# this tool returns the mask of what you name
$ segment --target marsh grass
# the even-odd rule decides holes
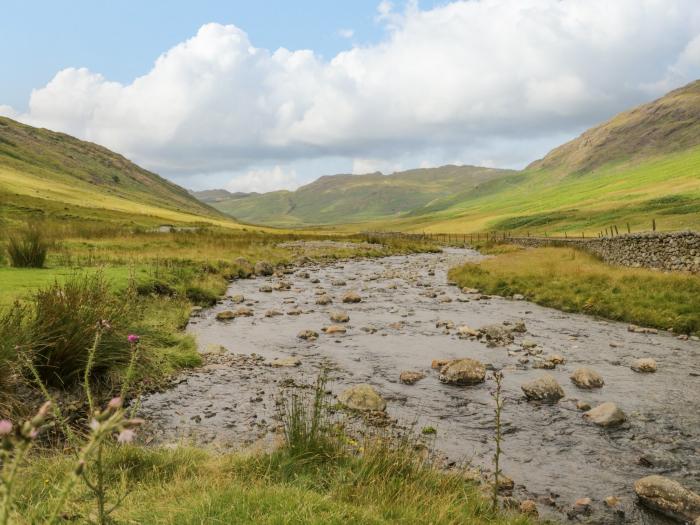
[[[583,312],[610,319],[663,329],[671,329],[679,333],[700,333],[700,276],[681,273],[664,273],[659,271],[611,266],[588,254],[569,248],[538,248],[509,252],[476,264],[468,264],[451,270],[449,275],[459,286],[478,288],[486,293],[507,296],[519,294],[536,303],[570,312]]]
[[[38,224],[30,224],[16,232],[9,235],[7,243],[7,251],[11,265],[18,268],[42,268],[45,263],[49,247],[49,245]]]

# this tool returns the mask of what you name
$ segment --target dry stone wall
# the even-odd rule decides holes
[[[700,233],[687,231],[685,232],[654,232],[623,235],[616,237],[611,237],[588,239],[510,238],[506,242],[530,247],[553,246],[565,246],[581,248],[599,257],[608,263],[632,267],[641,267],[672,271],[687,271],[700,274]]]

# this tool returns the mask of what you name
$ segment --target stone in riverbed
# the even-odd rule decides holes
[[[439,380],[444,383],[456,385],[474,385],[484,382],[486,370],[485,366],[480,362],[476,360],[467,358],[451,361],[440,369]]]
[[[527,515],[537,517],[538,513],[536,502],[532,500],[525,500],[520,503],[519,509],[521,513]]]
[[[329,295],[325,294],[318,297],[315,302],[318,305],[327,305],[332,303],[332,299]]]
[[[296,336],[300,339],[311,341],[313,341],[317,339],[319,335],[318,333],[313,330],[303,330]]]
[[[362,301],[361,297],[357,292],[353,291],[347,291],[342,297],[342,302],[345,303],[358,303]]]
[[[283,315],[283,313],[277,310],[272,309],[265,312],[265,317],[269,317],[268,318],[272,317],[279,316]]]
[[[679,483],[663,476],[657,475],[652,475],[637,480],[634,485],[634,489],[642,504],[673,519],[683,522],[692,522],[700,518],[700,495],[684,487]]]
[[[278,368],[279,367],[296,367],[301,365],[301,359],[294,357],[290,357],[286,358],[281,358],[270,361],[270,366]]]
[[[492,324],[494,325],[487,325],[479,328],[479,333],[488,343],[498,345],[507,345],[513,342],[513,338],[511,330],[502,325]]]
[[[238,294],[231,297],[230,296],[230,301],[235,304],[239,304],[244,302],[245,301],[245,297],[242,295]]]
[[[261,287],[260,285],[259,291],[265,293],[270,293],[273,291],[272,286],[268,285],[262,285]]]
[[[291,285],[289,282],[283,281],[279,281],[275,283],[274,282],[273,288],[274,290],[281,291],[287,291],[291,289]]]
[[[587,402],[580,400],[578,400],[576,404],[576,408],[581,411],[588,411],[591,409],[591,405]]]
[[[555,403],[565,395],[563,390],[554,377],[548,374],[543,374],[542,376],[530,382],[523,384],[521,387],[525,395],[528,400],[541,401],[552,403]]]
[[[342,392],[338,397],[339,402],[350,409],[362,411],[378,411],[383,412],[386,408],[386,402],[372,386],[368,384],[360,384],[349,388]]]
[[[341,334],[345,334],[347,330],[344,326],[338,325],[330,325],[330,326],[323,328],[324,333],[328,335]]]
[[[655,360],[651,358],[642,358],[634,361],[631,367],[632,371],[643,373],[652,373],[657,371],[657,365]]]
[[[346,311],[339,310],[332,312],[330,315],[330,320],[337,323],[343,322],[347,322],[351,319],[350,318]]]
[[[258,261],[255,265],[254,270],[256,275],[263,276],[270,276],[275,272],[272,266],[269,262],[263,261]]]
[[[586,412],[583,417],[589,421],[601,427],[611,427],[619,425],[625,422],[627,418],[623,411],[617,407],[616,403],[609,402],[605,402]]]
[[[234,312],[230,310],[226,310],[216,314],[216,319],[219,320],[229,320],[237,318]]]
[[[464,325],[457,327],[457,333],[459,337],[476,337],[480,334],[477,330],[465,325]]]
[[[331,285],[336,286],[346,286],[346,281],[345,281],[341,279],[336,279],[331,282]]]
[[[440,369],[444,367],[446,365],[453,361],[452,359],[434,359],[431,363],[431,368],[434,369]]]
[[[399,379],[402,383],[409,385],[413,385],[418,381],[424,378],[426,376],[422,372],[410,371],[401,371]]]
[[[253,316],[253,311],[251,308],[247,307],[244,306],[237,309],[233,312],[235,318],[236,317],[249,317]]]
[[[589,368],[583,367],[575,370],[570,377],[571,381],[579,388],[587,389],[600,388],[604,385],[604,381],[601,375],[597,372]]]

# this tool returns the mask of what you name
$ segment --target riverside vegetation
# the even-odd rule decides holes
[[[0,364],[5,372],[0,387],[0,430],[3,452],[0,492],[0,523],[55,523],[64,521],[104,523],[193,523],[212,522],[261,523],[426,523],[482,522],[523,525],[531,522],[526,516],[500,514],[476,484],[460,474],[445,474],[433,469],[411,443],[377,435],[358,448],[337,423],[329,423],[323,385],[317,385],[313,402],[300,398],[283,409],[285,445],[271,454],[218,455],[195,448],[162,449],[131,444],[139,421],[130,416],[137,406],[125,409],[121,403],[147,390],[161,388],[175,371],[201,363],[194,340],[182,332],[192,307],[215,303],[231,279],[250,276],[261,257],[275,266],[288,264],[295,256],[294,248],[279,248],[280,243],[300,237],[208,231],[167,234],[109,229],[89,235],[59,235],[51,227],[32,227],[11,232],[3,275],[3,307],[0,313]],[[321,242],[303,257],[337,258],[435,250],[434,245],[403,240],[366,245],[348,237],[336,245]],[[35,416],[29,408],[43,403]],[[26,417],[24,424],[11,423]]]

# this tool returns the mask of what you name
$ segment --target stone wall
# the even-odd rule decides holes
[[[599,257],[609,263],[632,267],[642,267],[673,271],[687,271],[700,274],[700,234],[693,232],[687,231],[669,233],[655,232],[625,235],[613,237],[586,239],[576,238],[563,239],[541,238],[511,238],[505,241],[523,246],[537,247],[546,246],[565,246],[581,248]]]

